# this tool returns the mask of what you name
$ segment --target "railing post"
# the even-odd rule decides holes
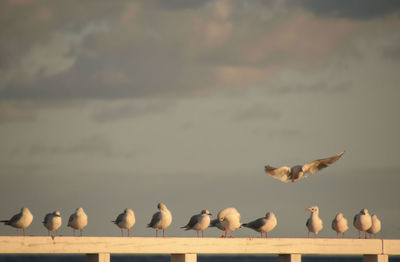
[[[96,254],[86,254],[86,262],[110,262],[110,253],[98,253]]]
[[[278,259],[279,262],[301,262],[301,254],[279,254]]]
[[[171,254],[171,262],[197,262],[197,254],[192,254],[186,253],[188,254]]]
[[[363,262],[388,262],[388,255],[380,254],[376,255],[364,255],[363,258]]]

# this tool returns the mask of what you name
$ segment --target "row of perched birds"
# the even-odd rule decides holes
[[[241,217],[239,212],[235,208],[231,207],[220,210],[215,220],[210,219],[211,213],[207,210],[202,210],[200,214],[193,215],[185,226],[181,227],[187,230],[195,230],[198,238],[200,230],[204,238],[204,230],[208,227],[216,227],[223,231],[222,237],[227,237],[227,232],[231,231],[230,237],[233,237],[233,232],[237,229],[243,226],[254,230],[261,233],[261,238],[265,232],[265,237],[268,238],[268,233],[276,227],[277,221],[275,214],[271,212],[266,213],[265,217],[262,217],[248,223],[241,223]],[[360,232],[365,232],[365,238],[367,238],[367,233],[372,234],[376,237],[376,233],[380,231],[381,227],[381,223],[376,215],[370,216],[367,209],[363,209],[354,217],[353,224],[358,231],[360,239]],[[153,215],[150,222],[147,226],[156,230],[156,238],[158,235],[158,231],[162,229],[164,238],[166,228],[169,227],[172,221],[172,215],[164,203],[159,203],[157,207],[160,210]],[[11,219],[0,221],[17,229],[18,235],[21,228],[26,236],[26,228],[33,222],[33,216],[28,208],[22,208],[20,213],[14,215]],[[124,234],[126,228],[129,237],[131,227],[135,224],[135,215],[132,209],[126,208],[123,213],[119,214],[114,222],[121,230],[122,237]],[[318,233],[323,227],[323,223],[319,215],[319,209],[316,205],[305,210],[311,211],[311,215],[306,224],[308,231],[308,238],[312,232],[315,238]],[[70,216],[67,226],[72,228],[75,236],[75,230],[80,230],[81,236],[83,228],[87,225],[88,221],[87,215],[82,208],[77,208],[75,212]],[[54,230],[58,235],[58,230],[62,223],[61,215],[59,211],[55,211],[46,215],[42,224],[47,228],[49,236]],[[342,235],[348,230],[348,224],[342,213],[338,213],[332,222],[332,227],[337,233],[337,238],[341,232]]]

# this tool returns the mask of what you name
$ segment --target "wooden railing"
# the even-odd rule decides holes
[[[374,239],[335,239],[319,238],[315,239],[295,238],[272,238],[268,239],[254,238],[235,238],[231,239],[213,238],[163,238],[141,237],[54,237],[56,238],[37,236],[22,237],[10,236],[0,236],[0,254],[85,254],[88,262],[97,261],[110,262],[110,254],[171,254],[171,262],[195,262],[198,254],[278,254],[278,261],[301,262],[301,255],[362,255],[364,262],[388,262],[388,255],[400,255],[400,240]]]

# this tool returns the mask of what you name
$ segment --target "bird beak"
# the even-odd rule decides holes
[[[313,209],[309,208],[304,209],[307,211],[313,211],[311,210]]]

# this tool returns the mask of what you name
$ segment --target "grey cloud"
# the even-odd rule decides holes
[[[319,16],[323,16],[340,17],[354,19],[370,19],[387,15],[395,13],[399,13],[400,9],[400,2],[396,0],[383,0],[379,1],[371,0],[358,0],[336,1],[303,0],[301,0],[299,4],[305,8],[309,10]]]
[[[260,104],[256,104],[244,109],[240,110],[237,111],[234,116],[233,119],[239,121],[244,121],[256,119],[261,120],[259,119],[272,120],[277,120],[281,118],[281,112],[275,109]]]
[[[116,105],[104,106],[97,110],[93,113],[92,117],[95,121],[103,123],[103,122],[107,122],[136,117],[141,116],[146,116],[150,114],[155,114],[159,113],[164,112],[169,108],[170,104],[163,102],[156,102],[142,103],[132,100],[134,101],[120,103]]]
[[[61,145],[51,146],[39,145],[39,144],[31,146],[28,152],[34,155],[39,154],[49,154],[53,155],[53,154],[57,155],[62,154],[98,154],[106,156],[110,156],[114,155],[114,151],[110,142],[104,137],[100,135],[93,135],[95,136],[88,137],[83,139],[77,143],[69,145]]]
[[[352,86],[351,83],[345,82],[340,82],[336,84],[330,84],[325,81],[316,81],[318,82],[307,84],[302,84],[304,83],[298,84],[294,83],[291,85],[280,85],[271,87],[268,91],[272,94],[280,95],[289,94],[314,93],[312,94],[319,93],[331,93],[344,92],[353,87]]]

